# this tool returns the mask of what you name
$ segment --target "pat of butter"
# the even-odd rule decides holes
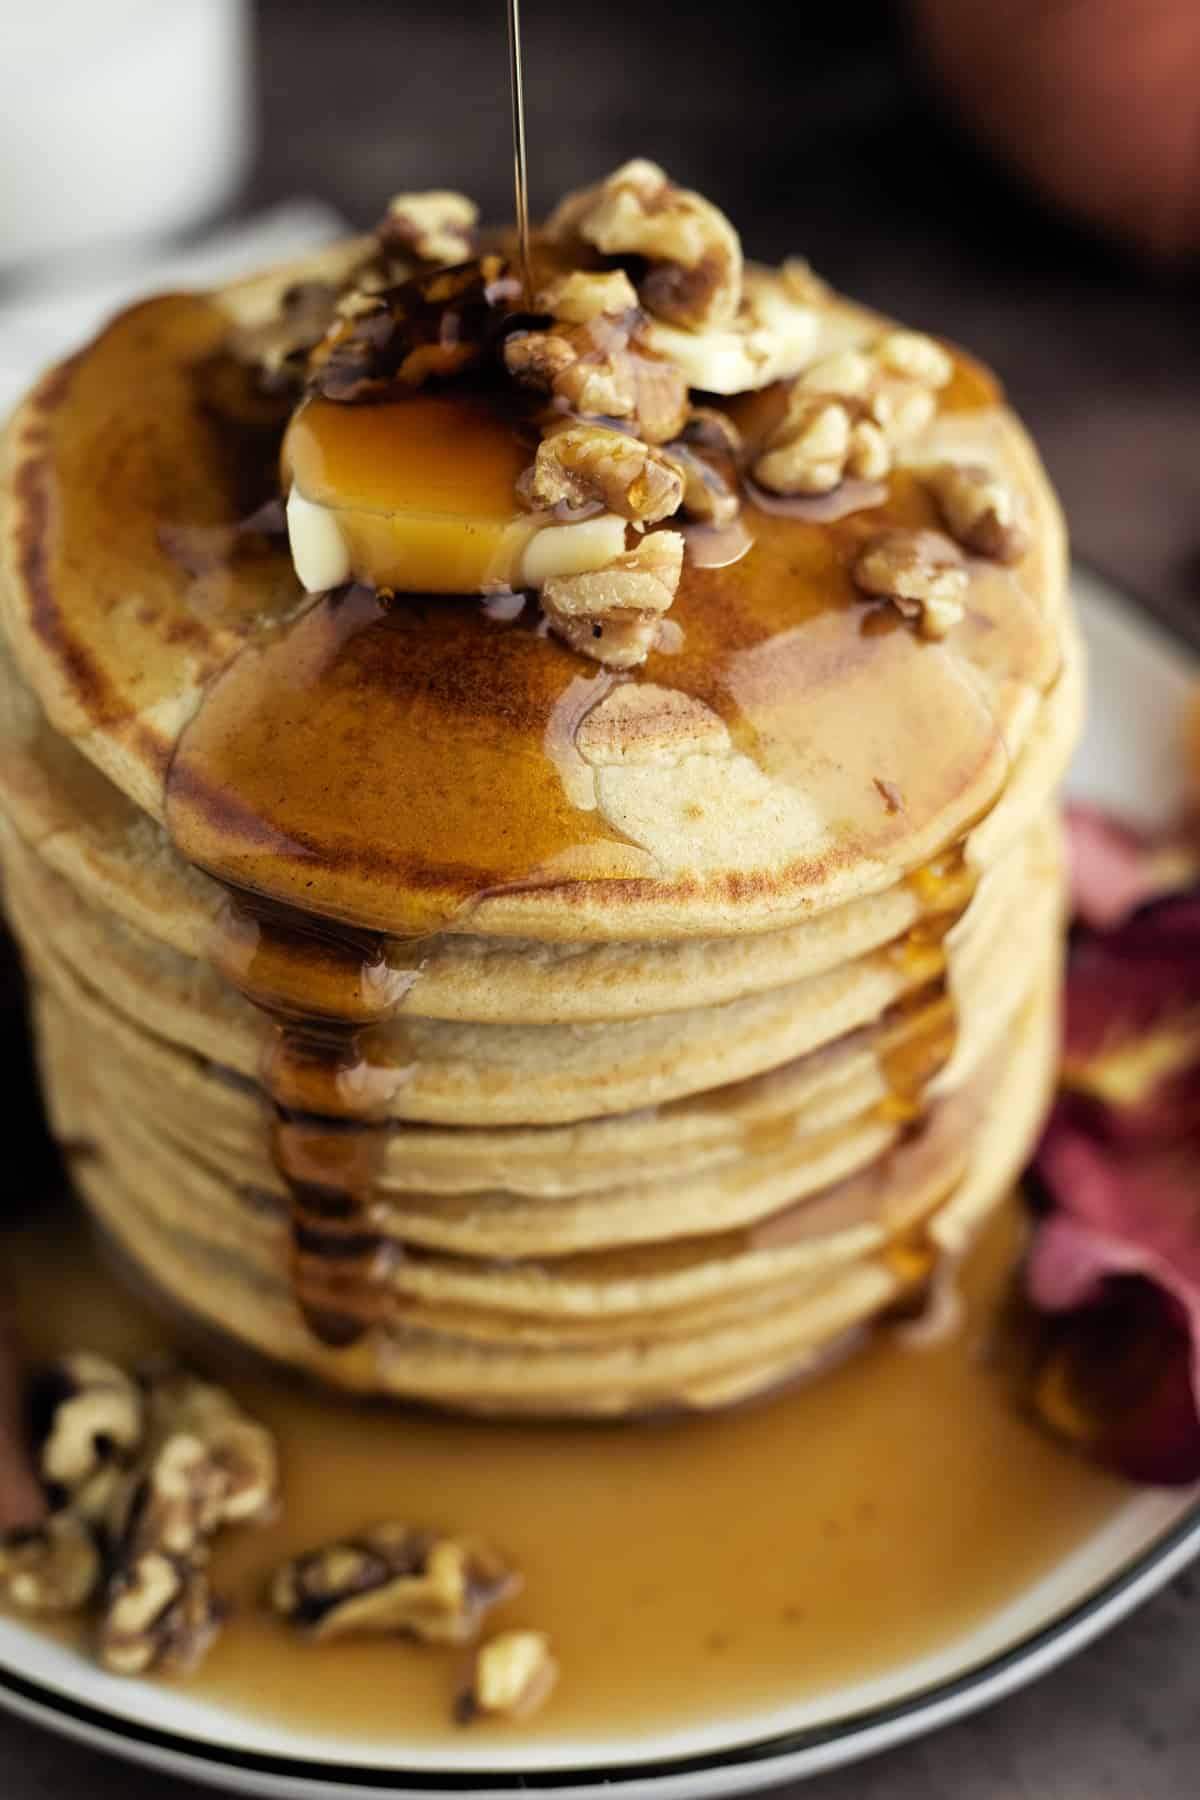
[[[550,578],[602,568],[625,551],[626,521],[610,512],[567,523],[552,512],[525,512],[517,497],[516,482],[532,457],[532,447],[486,396],[418,395],[398,402],[360,407],[310,399],[293,415],[283,445],[283,477],[289,488],[287,522],[294,566],[307,592],[322,592],[351,580],[403,592],[467,595],[509,588],[539,588]]]
[[[335,514],[325,507],[306,498],[293,483],[287,502],[286,517],[291,555],[298,579],[308,593],[318,593],[343,585],[352,577],[351,560]]]

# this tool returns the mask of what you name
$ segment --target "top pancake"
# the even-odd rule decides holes
[[[941,642],[925,642],[905,627],[868,632],[847,569],[862,539],[886,524],[936,524],[927,493],[907,468],[892,475],[882,504],[832,522],[744,512],[756,542],[739,562],[718,570],[685,566],[670,644],[629,675],[595,668],[525,619],[501,621],[476,599],[402,598],[388,611],[361,588],[308,600],[280,543],[231,529],[272,491],[280,420],[227,401],[239,375],[226,352],[232,321],[261,316],[266,299],[311,271],[295,264],[275,277],[203,297],[170,296],[135,307],[39,384],[12,421],[6,441],[0,606],[17,660],[55,727],[172,835],[184,854],[226,880],[307,910],[398,934],[445,930],[579,941],[653,939],[779,927],[886,888],[956,839],[996,801],[1061,665],[1065,557],[1058,509],[1027,438],[986,381],[964,364],[908,462],[979,453],[1024,494],[1032,527],[1030,552],[1013,568],[973,560],[965,620]],[[817,333],[818,348],[878,329],[878,321],[833,302]]]

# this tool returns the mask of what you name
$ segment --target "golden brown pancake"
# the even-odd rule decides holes
[[[821,1367],[899,1297],[911,1301],[1008,1187],[1037,1128],[1052,1068],[1064,885],[1053,797],[1079,727],[1083,686],[1059,510],[1032,448],[991,378],[968,358],[900,333],[894,354],[948,370],[879,480],[844,473],[817,499],[771,495],[742,459],[735,551],[692,531],[667,620],[634,667],[599,662],[527,594],[472,594],[395,592],[360,579],[303,588],[271,507],[300,465],[286,399],[246,361],[247,334],[272,326],[296,284],[343,280],[372,250],[360,243],[210,295],[165,296],[129,310],[35,388],[6,431],[0,486],[0,835],[8,910],[29,964],[47,1104],[83,1196],[136,1275],[169,1302],[263,1353],[340,1386],[489,1412],[599,1415],[728,1403]],[[419,460],[414,419],[461,431],[463,488],[484,492],[501,523],[525,450],[510,407],[453,380],[405,412],[319,398],[337,428],[302,473],[336,507],[343,474],[376,441]],[[765,444],[832,354],[880,343],[888,322],[787,273],[754,270],[716,338],[750,367],[758,322],[783,309],[808,361],[723,403],[747,441]],[[957,525],[958,613],[935,631],[912,596],[867,591],[862,556],[884,534],[950,530],[938,467],[980,465],[1021,520],[998,549],[1001,514]],[[693,326],[651,318],[658,355],[700,356]],[[374,476],[353,491],[379,501],[367,538],[386,547],[393,528]],[[629,265],[651,314],[654,262]],[[440,514],[423,547],[452,541]],[[455,454],[438,462],[455,501]]]

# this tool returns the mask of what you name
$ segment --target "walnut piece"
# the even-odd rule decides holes
[[[785,495],[819,495],[831,492],[847,477],[876,481],[891,471],[891,454],[884,432],[872,419],[858,415],[854,403],[798,385],[791,390],[786,413],[754,465],[755,478],[770,491]]]
[[[476,205],[461,193],[443,190],[400,193],[390,200],[386,214],[375,231],[384,254],[409,256],[422,263],[438,266],[452,265],[468,260],[474,252],[474,238],[479,214]]]
[[[525,1629],[515,1629],[500,1633],[480,1646],[475,1655],[469,1686],[460,1696],[454,1713],[460,1723],[468,1723],[480,1716],[527,1719],[545,1703],[557,1683],[559,1668],[546,1633]]]
[[[487,360],[520,292],[520,284],[503,258],[490,254],[452,268],[425,269],[411,278],[369,294],[343,305],[341,313],[307,359],[310,384],[324,397],[346,403],[371,402],[395,396],[431,380],[454,377]]]
[[[679,531],[663,530],[647,533],[635,547],[601,569],[570,576],[548,578],[540,596],[548,625],[576,651],[610,667],[628,668],[643,662],[657,640],[659,623],[672,602],[682,574],[684,539]]]
[[[512,333],[504,342],[504,361],[509,373],[524,385],[545,391],[566,410],[586,416],[622,419],[634,417],[637,401],[637,386],[632,362],[626,351],[627,335],[615,330],[602,336],[595,328],[602,320],[586,325],[553,330]]]
[[[199,1441],[216,1475],[216,1516],[202,1528],[207,1532],[231,1524],[265,1521],[273,1516],[277,1505],[279,1476],[277,1448],[272,1433],[246,1413],[224,1389],[198,1379],[168,1361],[150,1368],[147,1383],[148,1435],[166,1448],[175,1437],[189,1437]]]
[[[927,480],[949,532],[964,548],[1007,564],[1017,562],[1029,548],[1029,536],[1020,495],[982,464],[943,462],[928,473]]]
[[[587,418],[628,419],[636,423],[639,436],[648,443],[662,443],[679,434],[688,413],[686,380],[672,364],[633,351],[629,323],[605,313],[583,323],[509,334],[504,343],[504,361],[509,373],[524,385],[548,394],[558,409]]]
[[[39,1474],[53,1496],[79,1516],[97,1523],[104,1517],[141,1441],[144,1428],[143,1396],[136,1383],[107,1358],[85,1352],[62,1356],[38,1371],[30,1392]]]
[[[922,635],[931,638],[943,638],[963,617],[968,574],[957,546],[938,532],[923,530],[896,529],[884,532],[869,540],[854,563],[853,579],[863,593],[892,601],[903,616],[918,623]]]
[[[283,293],[275,316],[254,325],[235,327],[230,336],[230,347],[235,357],[255,369],[263,386],[271,391],[294,389],[298,391],[303,382],[307,358],[329,328],[339,307],[338,289],[332,283],[311,281],[294,284]]]
[[[566,196],[547,223],[550,237],[581,239],[605,255],[644,257],[649,266],[638,287],[642,305],[659,318],[692,331],[728,325],[737,314],[742,292],[743,259],[739,237],[726,216],[699,194],[675,186],[660,166],[644,159],[634,159],[616,170],[596,187]]]
[[[953,362],[949,354],[927,334],[906,330],[893,330],[883,335],[874,345],[874,354],[881,367],[889,373],[901,376],[934,390],[947,386],[953,374]]]
[[[755,464],[755,477],[766,487],[783,494],[818,494],[830,492],[846,476],[874,482],[890,474],[894,451],[928,427],[937,411],[937,392],[953,374],[952,358],[933,339],[916,332],[892,331],[881,335],[870,349],[844,348],[830,353],[809,366],[792,386],[787,412]]]
[[[459,1644],[474,1641],[486,1612],[519,1590],[520,1576],[489,1545],[470,1537],[439,1536],[388,1521],[370,1528],[354,1539],[325,1546],[286,1562],[276,1571],[269,1588],[270,1606],[311,1638],[321,1640],[356,1634],[406,1634],[430,1643]]]
[[[80,1610],[98,1588],[102,1571],[101,1557],[94,1538],[86,1523],[65,1510],[52,1515],[43,1526],[7,1534],[0,1542],[0,1596],[19,1610],[36,1614],[57,1614]]]
[[[224,1617],[224,1607],[212,1594],[205,1568],[196,1558],[174,1557],[161,1550],[149,1550],[118,1570],[108,1586],[105,1613],[98,1636],[98,1657],[104,1667],[118,1674],[138,1675],[162,1668],[187,1672],[198,1665],[216,1637]]]
[[[538,293],[536,308],[567,324],[585,324],[600,316],[621,317],[637,308],[637,294],[626,272],[621,269],[595,272],[578,270],[558,276]]]
[[[145,1378],[147,1434],[141,1458],[108,1516],[111,1567],[98,1643],[100,1661],[117,1673],[140,1673],[155,1667],[191,1668],[203,1657],[219,1628],[224,1610],[210,1592],[206,1571],[211,1537],[224,1525],[267,1518],[276,1506],[277,1454],[272,1436],[242,1411],[227,1393],[167,1364],[151,1367]]]
[[[666,446],[665,453],[679,474],[682,482],[681,510],[688,519],[718,527],[730,524],[740,511],[739,468],[741,449],[741,437],[731,419],[717,408],[696,407],[691,410],[679,438]]]
[[[657,522],[678,510],[684,487],[678,471],[665,455],[624,431],[589,423],[565,425],[548,433],[541,442],[527,484],[528,499],[538,507],[568,506],[577,508],[597,501],[626,519],[644,524]]]

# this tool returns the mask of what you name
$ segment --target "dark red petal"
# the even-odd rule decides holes
[[[1200,878],[1200,862],[1173,843],[1150,838],[1134,827],[1098,809],[1075,803],[1067,811],[1068,839],[1073,900],[1076,918],[1093,929],[1108,930],[1122,923],[1147,902],[1165,895]]]

